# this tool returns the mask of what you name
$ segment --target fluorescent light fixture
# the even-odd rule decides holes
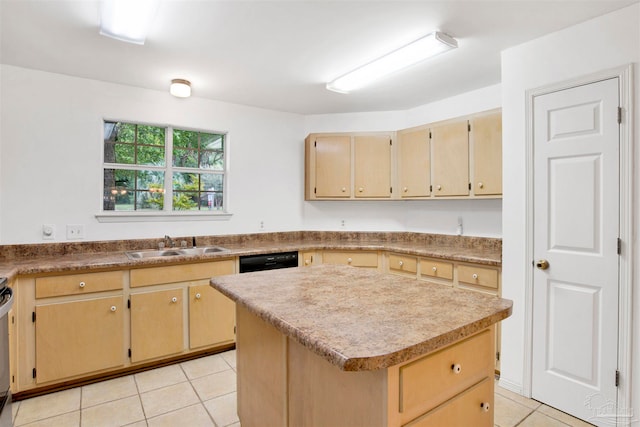
[[[143,45],[148,32],[157,10],[159,0],[102,0],[101,13],[101,21],[100,34],[122,41]]]
[[[384,56],[379,58],[348,73],[326,84],[326,89],[341,93],[347,93],[351,91],[362,87],[382,77],[444,52],[458,47],[457,41],[453,38],[441,32],[433,32]]]
[[[182,98],[188,98],[191,94],[191,85],[188,80],[180,79],[172,79],[170,87],[170,91],[171,95]]]

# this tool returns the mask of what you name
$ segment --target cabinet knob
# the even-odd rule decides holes
[[[115,312],[117,309],[117,307],[115,306],[111,306],[110,309],[111,312]]]
[[[348,258],[347,261],[348,263],[352,263],[352,258]]]
[[[86,285],[87,284],[83,281],[82,280],[79,284],[80,289],[81,288],[84,288]]]
[[[342,192],[346,192],[346,187],[342,187],[341,190]]]
[[[171,300],[172,303],[176,303],[178,301],[177,297],[173,297]]]
[[[364,190],[364,188],[363,187],[359,187],[358,190],[361,194]]]
[[[484,185],[481,181],[480,183],[479,181],[478,186],[480,189],[484,188]]]
[[[403,192],[408,192],[408,187],[403,187]]]
[[[475,272],[472,276],[473,279],[476,280],[478,279],[478,274],[476,273]]]
[[[399,266],[403,266],[403,261],[399,261]]]
[[[439,192],[442,188],[442,186],[441,185],[437,185],[436,188]]]
[[[435,266],[433,266],[432,269],[435,273],[437,271],[437,267]]]
[[[453,364],[451,367],[452,372],[455,374],[459,374],[461,372],[461,368],[462,369],[460,364]]]
[[[309,265],[310,263],[310,261],[311,260],[307,259],[304,261],[305,265]]]
[[[195,296],[196,299],[200,299],[201,298],[201,294],[200,293],[196,293]]]
[[[490,410],[490,406],[489,402],[482,402],[480,405],[481,409],[485,412],[488,412]]]

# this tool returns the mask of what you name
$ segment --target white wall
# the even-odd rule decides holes
[[[463,221],[464,235],[495,237],[502,237],[501,221],[502,201],[498,200],[451,200],[338,202],[324,201],[305,202],[303,208],[305,228],[317,230],[368,230],[429,232],[455,235],[459,216]],[[311,115],[305,117],[305,134],[323,132],[392,131],[467,115],[501,107],[501,93],[500,84],[466,93],[404,111],[337,114]]]
[[[501,383],[516,391],[522,391],[524,371],[524,286],[526,270],[531,267],[530,260],[525,259],[525,167],[526,163],[525,142],[526,135],[525,120],[526,91],[635,62],[634,84],[636,100],[640,98],[640,4],[631,6],[504,51],[502,55],[503,147],[503,176],[508,177],[504,182],[503,211],[503,296],[514,301],[513,315],[503,323]],[[634,213],[635,231],[640,225],[640,217],[637,205],[640,195],[637,169],[640,162],[639,138],[636,130],[634,143],[636,172],[634,176],[636,208]],[[634,343],[640,343],[640,292],[636,290],[634,297]],[[633,362],[634,368],[632,390],[640,390],[640,352],[635,352]],[[640,408],[640,400],[635,392],[634,397],[634,408],[636,413]],[[636,101],[635,124],[640,123],[640,110]],[[639,283],[640,269],[635,267],[634,285]],[[634,240],[636,259],[640,253],[637,238]]]
[[[66,224],[84,224],[86,240],[159,237],[164,235],[225,234],[259,231],[259,221],[264,221],[265,231],[295,230],[302,227],[304,121],[302,116],[223,103],[196,98],[178,99],[164,92],[154,91],[3,65],[0,69],[2,97],[0,116],[2,122],[0,175],[2,207],[0,211],[0,233],[3,243],[41,243],[41,228],[44,223],[56,224],[56,241],[66,241]],[[230,163],[228,205],[234,216],[228,221],[197,221],[118,223],[99,223],[94,216],[101,210],[102,173],[101,168],[103,144],[101,140],[103,118],[180,126],[208,130],[227,131]]]

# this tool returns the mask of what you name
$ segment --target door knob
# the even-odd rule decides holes
[[[549,268],[549,263],[548,261],[543,259],[544,260],[540,260],[536,261],[535,265],[538,269],[545,270]]]

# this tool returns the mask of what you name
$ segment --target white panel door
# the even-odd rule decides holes
[[[616,78],[534,97],[534,255],[532,393],[533,398],[597,425],[609,425],[615,417],[618,321],[618,263],[617,244],[619,224],[619,168],[618,79]]]

